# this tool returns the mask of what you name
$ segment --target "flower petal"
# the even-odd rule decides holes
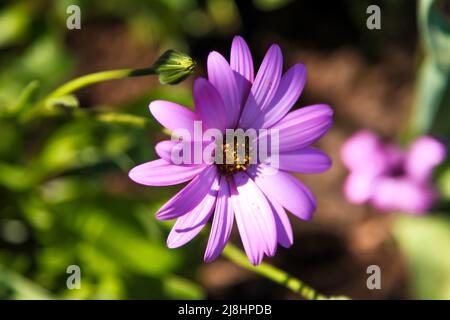
[[[323,172],[327,170],[331,167],[331,158],[326,154],[320,150],[316,148],[312,147],[307,147],[307,148],[288,151],[282,153],[278,155],[279,159],[279,169],[281,170],[297,172],[304,173],[319,173]]]
[[[319,139],[328,131],[332,124],[332,120],[333,110],[327,105],[314,105],[312,106],[304,107],[289,113],[289,114],[270,129],[278,130],[279,136],[279,152],[281,153],[287,151],[304,148],[315,142]]]
[[[363,204],[370,200],[373,194],[377,177],[371,172],[352,172],[348,175],[344,184],[344,194],[346,198],[350,203],[357,204]]]
[[[216,179],[218,179],[216,166],[209,166],[196,177],[185,187],[180,191],[158,210],[156,217],[161,220],[168,220],[177,218],[194,209],[206,196],[212,192],[211,187]]]
[[[345,142],[341,148],[341,158],[345,166],[350,170],[356,170],[366,172],[373,172],[374,174],[378,174],[386,170],[389,165],[384,146],[382,144],[378,136],[373,132],[366,130],[361,130],[354,134]]]
[[[305,85],[307,72],[306,71],[306,67],[302,64],[296,64],[287,71],[282,77],[276,93],[273,99],[265,110],[261,113],[258,116],[251,126],[254,128],[267,128],[273,125],[279,121],[284,117],[297,101]]]
[[[186,214],[179,217],[175,223],[167,239],[167,246],[170,248],[176,248],[181,246],[192,240],[203,228],[208,221],[213,211],[216,200],[218,189],[218,179],[216,179],[211,187],[211,192],[206,195],[203,199],[193,210]]]
[[[240,112],[240,104],[239,97],[240,97],[234,73],[225,58],[217,52],[211,52],[208,57],[207,65],[208,73],[208,79],[214,86],[220,94],[227,109],[227,115],[228,115],[226,127],[229,128],[234,128],[235,125]]]
[[[279,86],[282,70],[283,60],[281,50],[278,45],[275,44],[270,47],[265,56],[254,81],[247,100],[243,110],[239,125],[241,128],[245,129],[249,128],[256,118],[260,115],[261,111],[265,109],[272,100]]]
[[[166,186],[179,184],[192,179],[204,170],[206,166],[202,165],[187,166],[181,165],[175,165],[163,159],[156,160],[139,165],[130,170],[129,177],[135,182],[143,185],[152,186]]]
[[[190,141],[170,140],[166,140],[158,143],[155,148],[157,154],[163,159],[171,163],[178,165],[184,165],[189,166],[196,165],[209,164],[213,163],[215,141]],[[198,159],[194,156],[197,154],[199,155]],[[205,151],[210,151],[209,155]],[[206,150],[207,146],[209,150]]]
[[[431,186],[424,184],[417,183],[406,178],[395,178],[385,177],[387,178],[382,178],[377,181],[373,196],[371,200],[375,207],[383,211],[401,211],[412,214],[422,214],[427,212],[432,206],[436,198],[435,192]]]
[[[264,166],[259,166],[257,173],[253,175],[254,180],[257,185],[268,197],[272,198],[289,211],[298,217],[304,220],[308,220],[312,218],[312,215],[316,208],[317,204],[313,194],[306,186],[293,176],[291,174],[268,167]]]
[[[286,212],[282,206],[276,201],[272,199],[268,198],[270,204],[273,211],[274,216],[276,225],[277,233],[277,240],[280,245],[288,249],[293,243],[293,230]]]
[[[173,102],[160,100],[156,100],[149,104],[150,111],[157,121],[163,126],[169,130],[172,131],[183,129],[188,131],[192,138],[194,136],[194,121],[199,121],[200,119],[199,115],[195,113],[191,110],[185,107]]]
[[[216,89],[210,82],[202,78],[200,78],[195,81],[193,91],[194,100],[197,112],[200,116],[206,128],[211,128],[220,130],[224,132],[226,128],[227,116],[225,106],[222,99],[220,95]]]
[[[217,258],[223,250],[229,239],[233,225],[234,220],[233,207],[230,198],[229,186],[226,177],[221,177],[220,186],[217,197],[215,211],[210,234],[209,239],[204,258],[205,262],[209,262]]]
[[[231,69],[237,72],[241,75],[251,83],[253,82],[254,78],[254,68],[252,56],[249,48],[247,44],[243,38],[239,36],[235,36],[232,43],[230,57],[230,65]]]
[[[405,169],[409,176],[416,180],[416,181],[425,182],[431,178],[434,168],[438,165],[445,159],[446,153],[445,146],[433,138],[428,136],[424,136],[417,139],[410,147],[407,154],[405,162]]]
[[[181,143],[180,141],[170,140],[166,140],[164,141],[158,142],[155,147],[156,154],[162,159],[168,162],[172,162],[172,151],[174,147]]]
[[[241,106],[244,105],[254,79],[254,69],[252,56],[248,46],[244,39],[240,36],[236,36],[233,40],[230,57],[230,68],[234,71],[236,80],[236,84],[238,89],[239,95],[239,101]]]
[[[274,255],[277,243],[275,221],[271,208],[265,196],[252,180],[245,173],[238,173],[234,175],[234,183],[230,182],[231,194],[231,200],[233,205],[236,221],[246,254],[253,265],[258,265],[262,260],[264,253],[270,256]]]

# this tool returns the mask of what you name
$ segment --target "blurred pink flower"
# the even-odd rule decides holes
[[[341,150],[341,158],[350,172],[345,182],[344,193],[348,201],[355,204],[369,203],[381,211],[400,211],[412,214],[421,214],[427,212],[437,200],[437,193],[432,184],[431,178],[434,168],[444,160],[446,153],[445,146],[430,136],[423,136],[416,139],[407,149],[403,149],[396,145],[382,142],[376,134],[370,131],[363,130],[356,133],[345,142]]]

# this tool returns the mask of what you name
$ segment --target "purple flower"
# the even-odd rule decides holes
[[[438,141],[428,136],[419,137],[411,144],[407,150],[402,149],[395,145],[382,142],[378,136],[372,132],[364,130],[356,133],[346,141],[341,150],[341,156],[344,163],[350,172],[345,182],[344,193],[349,202],[356,204],[369,203],[381,211],[401,211],[413,214],[419,214],[427,212],[437,200],[437,194],[431,183],[433,169],[444,160],[446,152],[445,147]]]
[[[160,159],[139,165],[129,172],[130,178],[140,184],[151,186],[167,186],[191,181],[161,208],[156,215],[160,220],[177,219],[166,243],[171,248],[181,247],[195,237],[212,217],[212,226],[204,258],[207,262],[216,258],[222,251],[228,241],[235,220],[247,255],[252,264],[257,265],[262,261],[264,255],[274,256],[278,244],[288,248],[293,242],[292,228],[285,210],[304,220],[310,219],[316,208],[316,200],[308,188],[287,172],[318,173],[325,171],[331,166],[331,159],[321,151],[310,146],[325,134],[332,125],[332,111],[329,106],[321,104],[306,107],[289,112],[300,96],[306,80],[306,67],[301,64],[294,65],[283,76],[282,71],[283,63],[281,49],[275,44],[268,50],[256,75],[254,73],[252,56],[246,42],[240,37],[235,37],[232,44],[230,62],[217,52],[210,52],[207,63],[208,80],[201,78],[195,80],[193,91],[196,112],[169,101],[155,101],[150,104],[150,112],[162,125],[173,132],[182,129],[191,137],[195,136],[195,123],[200,120],[204,129],[218,129],[222,135],[226,129],[271,129],[279,135],[278,161],[277,168],[273,168],[267,159],[258,158],[257,163],[251,163],[246,155],[244,163],[235,162],[223,164],[201,162],[197,164],[173,164],[173,149],[178,145],[178,141],[162,141],[155,147]],[[235,156],[226,144],[222,149],[224,157]],[[183,143],[194,143],[195,139],[191,141],[183,136]]]

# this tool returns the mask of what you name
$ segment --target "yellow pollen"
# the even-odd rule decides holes
[[[226,175],[230,175],[240,171],[246,171],[248,166],[250,165],[250,160],[253,158],[249,155],[252,149],[249,142],[249,138],[245,136],[245,143],[238,143],[236,136],[233,147],[229,143],[223,144],[222,149],[222,156],[223,164],[217,164],[219,170],[222,174]]]

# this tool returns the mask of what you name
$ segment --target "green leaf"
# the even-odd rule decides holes
[[[450,23],[449,19],[441,10],[440,6],[441,2],[434,0],[421,0],[419,4],[418,22],[420,31],[421,41],[425,50],[425,57],[419,70],[416,83],[416,94],[414,104],[414,114],[412,120],[412,135],[429,134],[432,130],[434,134],[444,134],[443,130],[450,130],[443,115],[446,114],[446,109],[450,96],[449,80],[450,68]]]
[[[7,269],[0,264],[0,299],[31,300],[42,300],[55,299],[47,290],[41,287],[35,283],[25,278],[18,274]]]
[[[1,161],[6,161],[15,162],[17,158],[23,150],[22,140],[21,133],[13,121],[7,120],[2,120],[0,123],[0,157]]]
[[[197,300],[205,298],[205,293],[201,286],[185,278],[183,278],[173,275],[167,277],[163,280],[164,288],[168,296],[174,299],[186,299]]]
[[[412,129],[414,135],[420,135],[430,132],[436,121],[440,121],[437,115],[443,104],[444,98],[448,89],[448,75],[440,69],[431,57],[427,57],[423,62],[419,70],[416,86],[416,95],[414,103],[414,113],[412,121]]]
[[[447,73],[450,72],[450,20],[441,10],[440,5],[443,5],[443,1],[433,0],[421,0],[419,7],[419,25],[425,48],[440,69]]]
[[[439,176],[437,182],[437,184],[439,187],[440,194],[443,199],[445,199],[449,200],[450,198],[450,168],[446,168]]]
[[[289,4],[292,0],[253,0],[255,6],[259,9],[265,11],[270,11],[279,9]]]
[[[43,36],[41,36],[28,46],[22,54],[15,55],[1,61],[0,67],[2,71],[0,74],[0,96],[1,100],[7,103],[15,103],[25,86],[32,80],[37,80],[41,85],[41,90],[44,92],[54,86],[65,78],[72,70],[72,60],[57,36],[47,32],[43,32]]]
[[[0,48],[10,45],[18,43],[23,40],[28,31],[29,26],[32,21],[32,14],[33,12],[29,6],[25,2],[21,2],[7,7],[0,12]]]
[[[19,96],[15,103],[8,103],[0,104],[0,117],[11,117],[24,111],[28,109],[32,104],[32,103],[36,101],[40,86],[39,81],[31,81],[22,91]]]
[[[78,121],[64,125],[53,133],[47,141],[42,151],[38,161],[42,170],[48,174],[56,174],[64,171],[98,163],[102,159],[102,155],[97,146],[96,141],[96,137],[94,128],[92,124],[86,121]]]
[[[441,216],[408,217],[402,216],[396,221],[394,230],[395,236],[398,241],[400,246],[408,261],[410,280],[412,284],[413,298],[420,299],[450,299],[450,222],[448,217]]]
[[[20,191],[25,190],[31,187],[38,181],[40,177],[40,173],[36,170],[32,170],[31,168],[19,166],[15,164],[11,164],[0,162],[0,185],[12,190],[16,191]]]
[[[80,104],[76,96],[71,94],[67,95],[55,98],[51,98],[47,100],[46,99],[45,105],[46,103],[46,108],[51,109],[57,108],[66,109],[72,109],[77,108],[81,105]]]

